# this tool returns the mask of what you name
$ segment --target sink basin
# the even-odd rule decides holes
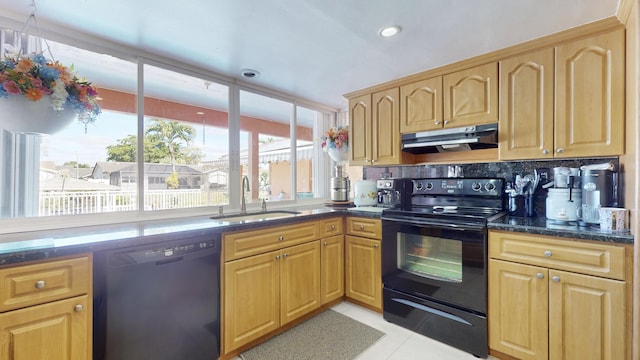
[[[283,211],[276,211],[258,212],[242,214],[231,214],[227,215],[215,216],[211,217],[211,219],[215,220],[231,222],[250,221],[258,221],[271,219],[278,218],[285,218],[294,216],[300,212],[281,210]]]

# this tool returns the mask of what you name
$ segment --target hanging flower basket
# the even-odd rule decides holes
[[[32,101],[23,96],[11,96],[0,100],[0,128],[15,132],[45,134],[53,134],[60,131],[72,122],[76,118],[76,114],[72,108],[66,108],[60,111],[53,110],[50,102],[45,99],[38,101]]]
[[[348,159],[349,152],[348,151],[348,146],[344,146],[343,148],[339,149],[335,148],[331,148],[327,149],[327,153],[331,158],[333,161],[338,162],[347,161]]]
[[[321,138],[321,148],[336,162],[348,161],[349,149],[348,145],[349,141],[348,126],[331,127]]]
[[[0,127],[14,132],[22,132],[46,134],[51,134],[64,128],[77,115],[79,120],[86,125],[95,121],[101,110],[97,102],[98,96],[97,89],[84,79],[79,79],[73,72],[73,65],[70,69],[56,61],[48,60],[41,54],[22,55],[18,53],[4,56],[0,61]]]

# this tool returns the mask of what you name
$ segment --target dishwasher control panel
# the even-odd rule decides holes
[[[190,242],[166,244],[168,243],[158,244],[157,248],[152,245],[141,249],[134,248],[115,252],[109,256],[109,264],[112,266],[123,266],[158,261],[162,261],[163,259],[176,258],[205,251],[209,253],[218,249],[220,241],[213,239],[211,240],[202,240]]]

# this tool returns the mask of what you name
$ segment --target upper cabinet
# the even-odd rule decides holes
[[[556,101],[555,124],[555,157],[572,157],[618,155],[624,154],[624,86],[625,48],[624,29],[565,44],[556,47]]]
[[[499,125],[499,156],[501,160],[586,157],[619,155],[624,153],[624,29],[613,32],[575,41],[552,48],[541,50],[500,61],[501,95],[501,117]]]
[[[389,165],[400,164],[401,160],[400,151],[399,100],[399,88],[394,88],[350,99],[349,103],[350,129],[350,165]]]
[[[554,72],[554,48],[550,48],[500,61],[500,75],[501,89],[499,135],[499,156],[501,160],[546,158],[552,158],[554,153],[549,150],[553,148],[554,116],[553,108]]]
[[[445,75],[443,81],[445,91],[444,100],[444,119],[443,126],[448,127],[459,127],[498,122],[498,96],[499,92],[498,83],[498,62],[493,62]]]
[[[401,107],[400,114],[401,123],[400,127],[402,133],[406,133],[498,122],[498,67],[496,62],[486,64],[440,76],[400,86]]]
[[[424,80],[404,85],[400,87],[401,106],[400,107],[400,127],[401,133],[407,133],[439,129],[443,127],[442,100],[443,93],[442,88],[442,75],[434,78]]]

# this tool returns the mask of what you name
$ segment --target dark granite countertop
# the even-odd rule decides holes
[[[489,223],[487,228],[516,232],[522,232],[532,234],[546,235],[584,240],[598,241],[622,244],[634,244],[634,237],[629,231],[625,232],[605,232],[596,227],[579,227],[576,222],[565,223],[561,223],[541,217],[536,217],[532,218],[526,217],[521,217],[505,216]]]
[[[207,216],[199,216],[164,220],[144,221],[120,224],[68,228],[57,230],[26,232],[0,235],[0,265],[8,265],[28,261],[99,251],[194,238],[210,237],[219,237],[222,232],[253,229],[268,226],[284,225],[294,221],[314,220],[339,215],[346,215],[379,218],[381,211],[366,211],[355,208],[335,208],[319,206],[291,209],[300,212],[291,216],[261,220],[256,219],[241,221],[212,220]],[[629,233],[604,233],[598,229],[580,228],[575,225],[560,225],[551,223],[544,218],[527,218],[506,216],[489,223],[488,228],[509,231],[625,244],[634,244],[634,237]]]
[[[348,211],[344,209],[320,206],[316,207],[287,208],[288,211],[294,210],[300,213],[286,217],[263,220],[256,219],[241,221],[213,220],[208,216],[198,216],[173,219],[135,222],[120,224],[68,228],[55,230],[13,233],[0,235],[0,265],[6,265],[35,260],[99,251],[178,240],[186,240],[190,238],[216,237],[225,231],[248,230],[265,226],[283,225],[295,221],[305,221],[346,214],[356,216],[379,218],[381,213],[362,211]]]

